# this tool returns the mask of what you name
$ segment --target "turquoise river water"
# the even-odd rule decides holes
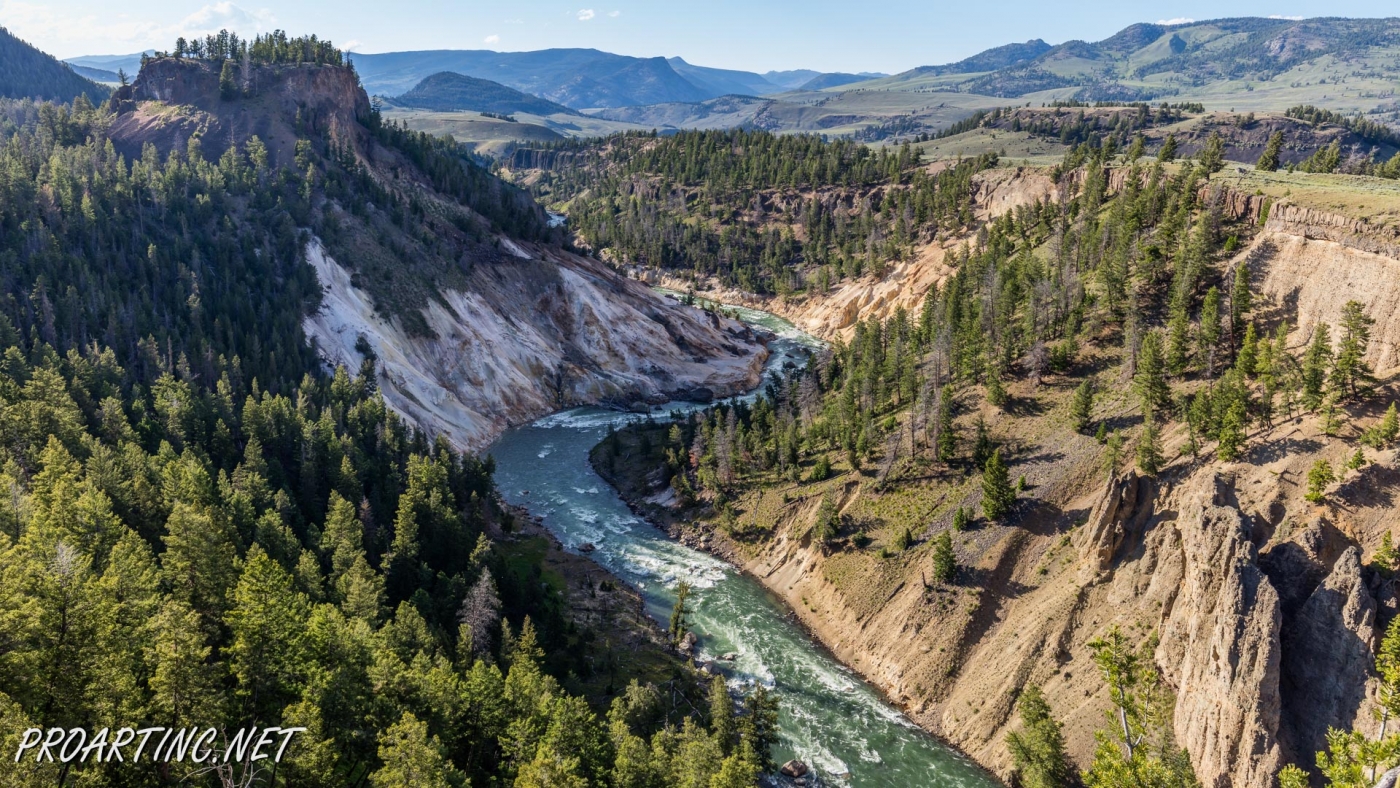
[[[505,433],[489,450],[497,462],[496,478],[504,499],[533,513],[570,550],[589,542],[598,548],[590,556],[642,592],[648,612],[662,622],[668,617],[677,584],[683,580],[694,586],[692,627],[700,637],[702,658],[735,652],[734,662],[719,662],[733,687],[761,681],[780,696],[781,741],[774,754],[779,764],[792,757],[805,761],[828,785],[951,788],[991,788],[1000,784],[960,754],[928,735],[810,638],[791,617],[785,606],[759,583],[723,561],[677,543],[633,513],[591,467],[587,455],[611,427],[642,417],[637,414],[587,407],[559,413]],[[801,363],[815,341],[769,313],[739,309],[740,318],[779,334],[771,346],[770,371],[789,363]],[[692,410],[697,406],[676,404],[656,408],[654,415],[662,418],[675,409]]]

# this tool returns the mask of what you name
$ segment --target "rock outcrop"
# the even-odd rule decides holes
[[[1380,371],[1400,366],[1400,247],[1393,258],[1365,248],[1381,246],[1381,242],[1348,235],[1339,228],[1335,240],[1308,234],[1323,225],[1295,224],[1276,218],[1277,213],[1293,214],[1293,206],[1276,206],[1262,232],[1236,262],[1248,261],[1257,292],[1281,306],[1293,329],[1289,342],[1295,349],[1307,344],[1319,324],[1338,325],[1346,302],[1356,300],[1366,305],[1369,314],[1375,321],[1366,360]],[[1319,212],[1299,210],[1295,212],[1315,219]]]
[[[510,243],[515,253],[489,266],[478,266],[463,290],[446,290],[423,313],[436,338],[410,336],[398,321],[376,312],[368,294],[352,285],[350,273],[313,240],[306,253],[324,289],[323,307],[305,320],[305,329],[329,364],[358,369],[363,360],[361,337],[375,355],[385,402],[409,421],[469,451],[484,448],[506,427],[528,421],[561,407],[589,404],[657,403],[701,390],[720,397],[746,390],[758,384],[767,350],[743,324],[661,299],[639,281],[623,279],[598,262],[547,247]]]
[[[1283,631],[1284,659],[1282,666],[1286,739],[1294,743],[1294,756],[1311,769],[1316,743],[1324,740],[1328,728],[1356,729],[1369,719],[1365,681],[1373,676],[1377,604],[1364,582],[1359,549],[1349,547]]]
[[[1255,551],[1239,509],[1219,503],[1226,480],[1203,475],[1185,494],[1175,525],[1184,562],[1183,584],[1162,624],[1156,661],[1178,692],[1174,721],[1178,743],[1189,751],[1199,781],[1207,788],[1270,788],[1284,761],[1278,740],[1281,705],[1279,682],[1282,651],[1280,644],[1281,614],[1278,595],[1257,565]]]
[[[238,67],[239,96],[225,99],[220,92],[220,70],[213,61],[156,57],[147,61],[134,82],[115,91],[108,104],[115,113],[109,133],[119,153],[139,159],[146,144],[153,144],[160,153],[183,149],[191,138],[198,138],[207,157],[216,158],[232,144],[257,135],[268,148],[276,164],[291,164],[297,139],[308,135],[325,136],[361,144],[370,132],[361,124],[371,113],[369,100],[352,69],[334,66],[309,64],[281,65],[249,65],[246,74]]]

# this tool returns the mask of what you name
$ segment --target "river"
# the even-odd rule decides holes
[[[680,544],[632,513],[612,488],[592,470],[587,455],[609,429],[640,417],[636,414],[586,407],[552,415],[504,434],[488,451],[496,460],[496,480],[504,498],[541,518],[545,526],[570,550],[588,542],[598,547],[590,556],[642,592],[649,613],[664,623],[669,616],[678,582],[687,581],[694,587],[692,629],[700,636],[702,658],[736,652],[733,663],[719,662],[733,687],[762,681],[779,695],[781,740],[774,754],[777,763],[796,757],[811,766],[827,784],[855,786],[991,788],[1000,784],[966,758],[921,730],[799,628],[781,601],[756,581],[725,562]],[[741,319],[776,332],[769,370],[801,361],[814,341],[775,315],[739,308]],[[695,405],[667,405],[654,411],[661,418],[676,409],[693,410]]]

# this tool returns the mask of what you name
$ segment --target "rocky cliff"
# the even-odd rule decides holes
[[[1354,300],[1364,304],[1375,321],[1367,359],[1378,371],[1400,367],[1400,233],[1393,228],[1377,228],[1362,220],[1281,202],[1272,206],[1265,226],[1232,264],[1247,262],[1257,290],[1279,305],[1294,330],[1289,341],[1296,348],[1308,343],[1318,324],[1338,325],[1345,303]]]
[[[702,295],[722,302],[748,305],[780,314],[808,333],[829,340],[849,336],[857,321],[874,318],[888,319],[900,308],[916,315],[929,289],[951,274],[953,269],[945,263],[945,257],[960,244],[971,240],[970,236],[930,243],[919,248],[913,258],[896,264],[883,277],[867,276],[842,282],[824,294],[795,298],[761,297],[707,283]],[[978,218],[985,220],[1038,200],[1058,200],[1059,188],[1044,172],[1027,167],[986,171],[974,176],[974,201]],[[643,270],[638,273],[648,281],[685,291],[692,285],[687,281],[660,270]],[[777,209],[791,206],[773,206]]]
[[[267,145],[276,164],[291,164],[298,138],[330,136],[362,144],[368,134],[362,123],[370,114],[371,106],[352,69],[316,64],[237,66],[237,97],[221,96],[219,66],[212,61],[170,58],[148,59],[134,83],[114,91],[108,106],[116,113],[109,132],[119,152],[136,159],[148,142],[162,152],[183,148],[191,137],[198,138],[206,154],[216,158],[232,144],[256,135]]]
[[[464,288],[447,290],[425,310],[432,336],[411,336],[398,321],[378,313],[367,294],[353,286],[350,272],[313,240],[307,247],[307,259],[315,268],[326,295],[319,311],[306,319],[305,329],[330,364],[358,368],[371,349],[386,402],[409,421],[430,432],[447,436],[457,448],[481,450],[508,426],[523,423],[560,408],[586,404],[630,405],[679,398],[707,399],[741,392],[758,385],[767,353],[757,336],[740,323],[660,298],[638,281],[621,278],[601,263],[547,247],[509,242],[511,253],[490,266],[478,266]]]
[[[1314,458],[1329,457],[1338,465],[1348,450],[1343,441],[1325,439],[1315,421],[1305,418],[1257,435],[1258,445],[1246,462],[1227,464],[1178,462],[1155,482],[1129,473],[1084,496],[1057,498],[1087,480],[1075,437],[1067,440],[1065,462],[1034,467],[1034,484],[1049,494],[1014,526],[985,524],[954,539],[966,580],[944,588],[927,584],[927,533],[910,555],[887,558],[863,570],[850,554],[826,551],[805,538],[821,492],[807,495],[782,508],[773,538],[758,545],[731,544],[692,527],[676,526],[677,534],[726,553],[789,603],[803,622],[842,659],[900,703],[914,719],[1003,776],[1010,775],[1005,735],[1016,728],[1015,699],[1027,681],[1041,685],[1081,767],[1087,765],[1110,702],[1086,644],[1116,625],[1140,644],[1155,639],[1154,661],[1176,699],[1172,724],[1177,742],[1188,751],[1201,784],[1215,788],[1272,788],[1280,766],[1295,761],[1311,769],[1329,726],[1374,732],[1374,646],[1378,629],[1394,613],[1392,595],[1362,561],[1389,526],[1389,492],[1400,478],[1393,450],[1333,489],[1328,507],[1303,501],[1301,480]],[[847,482],[839,499],[843,512],[863,512],[861,500],[875,493]],[[751,498],[735,505],[759,508]],[[930,534],[948,526],[936,520]]]

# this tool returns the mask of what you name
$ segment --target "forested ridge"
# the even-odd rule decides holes
[[[93,102],[103,100],[109,92],[107,88],[77,74],[67,65],[33,47],[16,37],[4,28],[0,26],[0,97],[48,99],[67,102],[82,94]]]
[[[9,494],[0,516],[0,733],[9,753],[26,727],[305,726],[279,765],[10,763],[5,785],[583,786],[752,786],[767,763],[776,725],[775,700],[761,689],[736,704],[722,682],[681,704],[652,686],[609,682],[610,709],[594,709],[577,689],[609,660],[596,634],[573,624],[560,591],[541,574],[539,538],[518,540],[515,515],[497,503],[490,462],[459,454],[399,421],[376,392],[374,354],[357,370],[323,370],[300,325],[320,297],[314,272],[302,259],[310,228],[334,244],[375,240],[387,266],[417,247],[447,254],[489,246],[489,233],[503,229],[544,238],[540,212],[443,143],[368,119],[373,137],[414,167],[389,180],[360,166],[345,141],[307,135],[290,161],[276,162],[255,136],[224,151],[204,151],[196,136],[185,148],[125,161],[106,137],[110,116],[81,97],[70,106],[26,101],[0,103],[0,367],[0,478]],[[311,51],[315,61],[334,61],[328,48],[274,41],[268,56]]]
[[[949,260],[953,275],[929,291],[920,310],[857,323],[850,338],[815,353],[811,363],[772,382],[755,402],[723,405],[666,423],[641,424],[609,436],[595,451],[594,462],[636,500],[655,492],[642,478],[667,480],[677,502],[673,520],[720,532],[743,555],[756,555],[773,538],[814,545],[829,559],[818,570],[832,584],[865,565],[873,578],[916,562],[926,604],[946,613],[940,625],[955,627],[963,592],[992,593],[986,568],[961,564],[954,540],[992,523],[1013,528],[1037,505],[1022,472],[1051,450],[1005,434],[1015,421],[1040,417],[1099,440],[1098,464],[1109,479],[1131,469],[1142,476],[1246,458],[1253,436],[1302,414],[1317,414],[1327,435],[1352,434],[1357,447],[1345,470],[1319,459],[1306,476],[1307,500],[1322,502],[1339,473],[1367,464],[1366,452],[1392,447],[1400,433],[1394,405],[1374,424],[1352,423],[1347,406],[1374,395],[1376,383],[1366,360],[1373,318],[1354,300],[1335,326],[1320,325],[1302,353],[1289,350],[1287,321],[1257,301],[1249,259],[1233,260],[1241,241],[1268,219],[1232,218],[1210,176],[1221,168],[1218,145],[1190,161],[1146,160],[1138,143],[1119,164],[1113,144],[1072,149],[1056,171],[1069,199],[1020,206],[980,228]],[[1116,628],[1087,644],[1113,706],[1081,775],[1068,760],[1056,712],[1033,685],[1020,689],[1021,728],[1006,742],[1019,777],[1029,786],[1196,785],[1190,761],[1172,735],[1172,696],[1153,665],[1154,638],[1140,646]],[[1360,786],[1396,764],[1400,737],[1335,729],[1316,762],[1331,786]],[[1400,647],[1400,626],[1392,622],[1376,660],[1388,698],[1396,691],[1393,650]],[[842,515],[858,485],[868,514],[887,499],[890,518]],[[1388,540],[1368,570],[1388,579],[1400,564]],[[1128,401],[1128,415],[1105,416],[1095,403],[1108,394]],[[1169,455],[1162,434],[1170,428],[1185,441]],[[1113,168],[1126,169],[1117,193],[1106,190]],[[1294,765],[1282,775],[1295,786],[1303,773]],[[812,514],[793,518],[809,498]],[[853,607],[870,600],[846,597]]]
[[[908,258],[919,243],[969,227],[973,220],[970,193],[973,174],[997,163],[995,155],[980,156],[930,175],[909,146],[875,152],[860,143],[844,140],[829,141],[813,136],[741,131],[684,131],[668,137],[629,133],[587,142],[569,141],[514,154],[517,163],[546,162],[543,174],[531,187],[544,201],[567,202],[571,225],[589,247],[624,263],[658,267],[697,279],[714,277],[726,285],[763,294],[826,289],[836,283]]]

